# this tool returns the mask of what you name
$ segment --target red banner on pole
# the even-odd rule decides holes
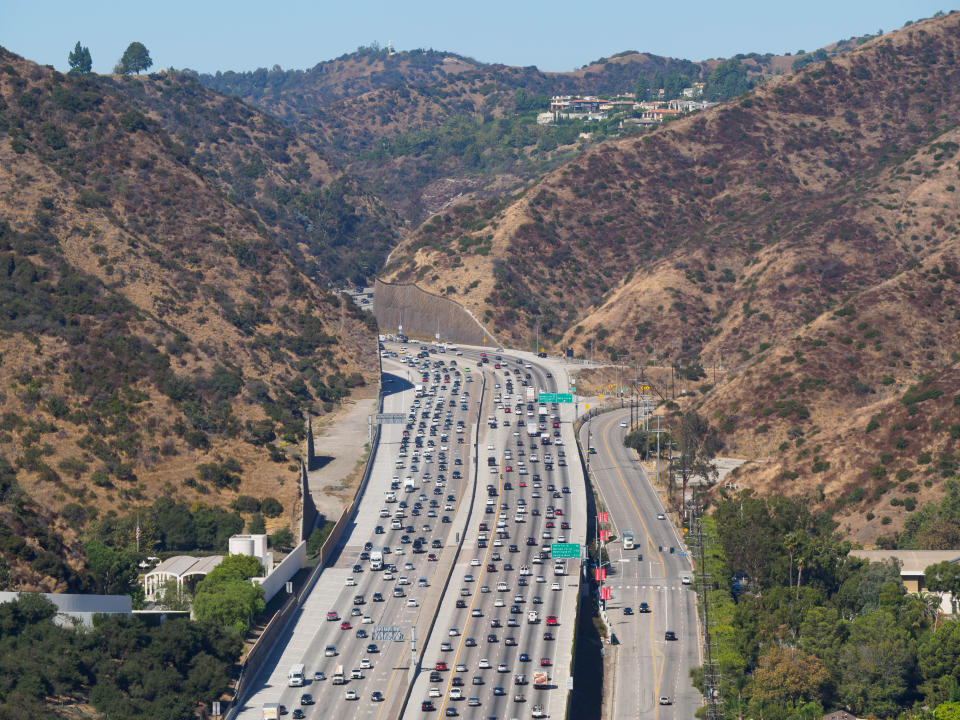
[[[600,600],[612,600],[612,591],[610,587],[601,587],[600,590]]]
[[[599,582],[606,580],[606,568],[596,568],[595,571],[595,580]]]
[[[606,512],[599,512],[598,515],[598,521],[601,523],[607,523],[608,521],[608,513]]]
[[[608,542],[610,535],[610,530],[599,530],[599,538],[601,542]]]

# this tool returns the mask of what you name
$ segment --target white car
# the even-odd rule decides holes
[[[356,581],[354,577],[350,576],[346,578],[345,585],[348,586],[353,587],[351,586],[356,586]]]
[[[450,700],[459,700],[463,698],[463,694],[461,688],[457,687],[453,687],[450,692]]]
[[[504,601],[501,597],[497,597],[494,603],[495,608],[496,607],[504,607],[505,605]]]
[[[536,578],[536,582],[539,583],[544,583],[545,579],[543,575],[537,575]]]
[[[448,636],[455,637],[459,635],[459,630],[456,628],[450,628],[448,632]]]
[[[485,658],[481,658],[477,666],[481,669],[489,669],[491,666],[489,660]]]
[[[400,576],[397,581],[398,586],[399,585],[410,585],[410,583],[409,579],[405,576]]]
[[[441,694],[440,689],[436,687],[429,688],[428,696],[432,698],[439,698]]]
[[[360,665],[360,669],[370,669],[373,667],[372,663],[369,658],[361,658]]]
[[[500,662],[498,665],[497,671],[501,673],[505,673],[509,671],[509,669],[507,663]]]
[[[356,691],[351,689],[346,691],[345,695],[345,699],[349,701],[353,701],[358,700],[358,695]]]
[[[624,428],[628,426],[627,425],[626,421],[620,421],[619,426]]]
[[[561,586],[559,582],[553,582],[551,588],[554,591],[559,591],[561,590]]]
[[[480,562],[478,558],[474,558],[472,559],[471,560],[470,565],[475,567],[480,565]]]
[[[368,615],[364,615],[362,620],[362,624],[371,624],[374,622],[373,621],[372,617]]]
[[[417,599],[413,598],[408,598],[406,602],[406,606],[409,607],[414,607],[412,608],[418,607]]]

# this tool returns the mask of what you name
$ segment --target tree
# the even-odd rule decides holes
[[[924,574],[926,587],[931,591],[936,593],[943,592],[950,592],[955,598],[960,597],[960,565],[954,562],[946,561],[929,566],[925,569]]]
[[[248,580],[231,579],[218,584],[215,592],[201,591],[202,583],[198,586],[193,605],[193,611],[196,618],[235,628],[241,634],[245,633],[251,620],[265,608],[263,587]]]
[[[93,540],[84,544],[89,564],[91,577],[94,581],[97,592],[104,594],[129,594],[137,576],[136,566],[133,557],[123,552],[109,547],[99,540]]]
[[[746,68],[734,57],[717,66],[708,77],[704,92],[705,98],[712,101],[725,101],[742,94],[749,90],[751,86],[747,78]]]
[[[955,699],[952,695],[956,690],[956,679],[960,674],[960,622],[950,619],[920,643],[917,654],[918,666],[923,682],[921,686],[927,703],[933,705],[937,703]]]
[[[686,509],[685,498],[688,481],[694,477],[701,477],[710,484],[716,481],[718,473],[712,462],[717,453],[723,446],[716,429],[693,410],[683,413],[678,440],[680,453],[679,464],[682,485],[681,506],[682,517],[686,520]]]
[[[255,513],[251,518],[248,524],[247,529],[250,534],[262,534],[266,532],[265,520],[260,513]]]
[[[89,49],[83,45],[78,41],[73,50],[68,56],[68,61],[70,68],[69,74],[86,74],[91,72],[92,68],[92,58]]]
[[[877,610],[857,617],[850,624],[850,636],[841,653],[838,693],[843,704],[859,715],[870,714],[880,717],[894,717],[900,712],[901,704],[912,689],[911,678],[915,663],[915,644],[907,629],[903,628],[892,613],[885,610]]]
[[[754,699],[782,706],[815,700],[820,698],[825,687],[829,684],[830,676],[820,659],[813,655],[794,648],[773,647],[762,656],[754,673],[753,693]]]
[[[273,547],[279,550],[287,550],[293,547],[294,539],[292,532],[289,527],[282,527],[269,536],[270,544]]]
[[[637,79],[635,89],[635,97],[638,102],[642,102],[649,99],[649,92],[650,84],[648,79],[645,74],[640,74]]]
[[[154,64],[146,47],[141,42],[132,42],[125,51],[113,71],[119,74],[139,73],[148,69]]]

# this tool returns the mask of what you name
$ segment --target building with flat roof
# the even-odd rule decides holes
[[[911,593],[929,592],[926,585],[925,574],[926,567],[943,562],[960,562],[960,550],[852,550],[849,555],[871,562],[887,562],[893,560],[899,563],[901,580],[906,590]],[[941,611],[945,614],[954,614],[953,596],[949,593],[941,592],[936,594],[941,597]]]
[[[132,598],[128,595],[63,594],[57,593],[38,593],[57,606],[58,613],[53,620],[59,625],[71,626],[76,619],[86,626],[93,626],[93,616],[99,614],[115,614],[130,615],[132,611]],[[12,602],[18,599],[24,593],[16,592],[0,592],[0,603]]]

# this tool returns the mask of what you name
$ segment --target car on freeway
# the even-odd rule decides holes
[[[373,691],[371,695],[371,702],[380,702],[384,700],[384,697],[381,691]]]
[[[658,513],[657,515],[657,519],[662,520],[666,519],[665,518],[665,515],[662,513]]]
[[[333,657],[337,655],[337,651],[335,645],[326,645],[324,652],[325,657]]]
[[[672,703],[671,698],[667,696],[660,696],[658,701],[659,705],[671,705]]]
[[[495,686],[494,689],[493,694],[496,696],[502,696],[506,694],[504,688],[501,686]]]
[[[640,613],[647,613],[651,612],[650,605],[646,602],[641,602],[638,609]]]
[[[550,641],[554,640],[554,636],[552,632],[548,631],[546,631],[543,635],[543,640],[546,641]]]
[[[549,667],[553,664],[552,663],[551,659],[548,657],[543,657],[540,661],[540,666],[543,667]]]
[[[676,633],[673,631],[669,630],[665,632],[665,640],[668,641],[675,641],[678,639]]]
[[[477,645],[476,641],[473,637],[469,637],[465,639],[464,643],[466,647],[474,647]]]
[[[364,639],[368,637],[367,631],[362,628],[360,628],[356,630],[355,636],[359,639]]]
[[[633,611],[631,607],[627,606],[623,608],[623,613],[625,616],[629,616],[633,615]]]
[[[338,613],[335,611],[328,611],[326,617],[327,621],[337,621],[340,619]]]
[[[307,693],[303,693],[300,698],[300,705],[305,706],[314,704],[314,700],[311,694]]]
[[[303,720],[306,716],[303,710],[299,708],[295,708],[292,714],[292,718],[295,720]]]
[[[366,652],[369,653],[378,653],[379,649],[377,645],[372,643],[367,645]]]

